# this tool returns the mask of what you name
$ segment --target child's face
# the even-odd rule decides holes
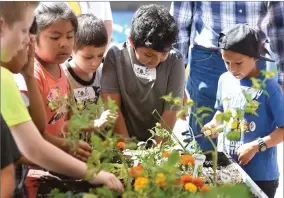
[[[222,57],[225,63],[227,69],[234,77],[238,79],[242,79],[248,77],[249,77],[252,72],[256,67],[256,63],[257,59],[252,57],[247,56],[239,53],[228,50],[222,50]]]
[[[35,8],[34,6],[30,6],[30,8],[29,6],[24,14],[23,12],[23,17],[21,21],[16,21],[13,25],[9,26],[5,22],[3,18],[0,18],[0,21],[2,21],[1,30],[2,28],[1,37],[1,61],[6,62],[7,62],[11,61],[12,57],[16,56],[19,50],[20,50],[26,47],[29,42],[29,30],[34,18],[34,12]]]
[[[89,46],[85,46],[83,47],[72,54],[74,62],[75,62],[78,67],[86,73],[90,74],[95,72],[99,66],[101,64],[104,53],[106,49],[106,46],[101,47]]]
[[[36,55],[45,62],[53,64],[60,64],[70,57],[73,48],[74,42],[74,29],[70,20],[62,20],[55,22],[55,23],[48,26],[40,32],[38,40],[35,49]]]
[[[142,64],[149,68],[153,68],[157,67],[159,63],[164,62],[168,57],[169,52],[159,52],[154,50],[150,48],[142,47],[137,47],[136,49],[131,39],[129,37],[128,39],[130,44],[132,48],[135,48],[135,54],[138,61]]]
[[[136,57],[139,62],[149,68],[153,68],[157,67],[159,63],[163,62],[167,59],[169,52],[158,52],[150,48],[143,47],[139,47],[135,49],[135,51]]]

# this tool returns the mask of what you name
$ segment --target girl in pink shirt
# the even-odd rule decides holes
[[[46,2],[38,7],[35,12],[36,21],[38,28],[36,38],[35,52],[34,73],[45,107],[47,126],[43,134],[44,138],[58,147],[68,152],[74,151],[72,146],[65,141],[63,131],[67,117],[68,109],[67,104],[67,100],[69,96],[69,85],[61,65],[66,60],[70,57],[74,43],[74,36],[77,30],[78,23],[76,17],[68,5],[63,2]],[[93,149],[85,142],[79,141],[74,156],[85,162]],[[19,88],[28,95],[27,91],[24,86],[19,85]]]

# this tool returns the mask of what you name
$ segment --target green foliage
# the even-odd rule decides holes
[[[191,151],[187,150],[180,141],[166,124],[159,113],[155,110],[152,115],[160,121],[154,128],[149,130],[152,135],[147,141],[138,143],[134,138],[122,143],[118,141],[122,138],[113,133],[115,119],[109,119],[106,127],[101,129],[90,129],[89,142],[93,149],[92,153],[87,163],[89,168],[95,171],[104,170],[115,174],[118,178],[122,180],[125,186],[125,192],[121,193],[112,191],[105,187],[91,189],[89,193],[75,195],[70,192],[62,193],[56,188],[50,193],[49,197],[54,198],[76,197],[93,198],[98,198],[102,197],[107,198],[115,197],[132,198],[143,198],[147,197],[151,198],[162,197],[188,198],[192,197],[197,198],[210,198],[214,197],[227,198],[251,197],[249,190],[244,184],[240,184],[229,186],[221,186],[216,183],[217,156],[217,148],[208,136],[214,147],[214,151],[212,151],[214,177],[212,182],[207,183],[210,187],[209,191],[205,193],[200,193],[200,188],[198,188],[196,193],[186,190],[184,186],[179,183],[175,184],[175,179],[180,179],[182,175],[192,175],[194,164],[186,164],[182,159],[181,154],[190,158],[191,154],[202,153],[195,141],[190,143]],[[244,92],[244,95],[249,104],[243,109],[228,109],[216,116],[216,120],[221,123],[225,123],[226,129],[228,130],[227,137],[230,140],[236,140],[240,139],[242,129],[246,128],[242,122],[245,114],[251,114],[257,116],[257,110],[261,104],[252,98],[252,96]],[[82,128],[88,128],[93,125],[94,120],[99,118],[105,106],[100,99],[98,104],[92,104],[83,109],[81,108],[72,108],[72,116],[68,123],[69,131],[67,138],[70,144],[84,138],[82,134]],[[189,107],[196,110],[189,113],[196,118],[198,124],[202,127],[204,119],[214,113],[215,111],[205,106],[196,109],[194,101],[190,99],[184,102],[181,98],[174,98],[172,92],[167,95],[162,97],[166,102],[170,104],[175,108],[181,109],[177,113],[177,118],[181,118],[188,112]],[[261,81],[252,77],[253,88],[265,90],[265,80]],[[109,98],[106,107],[114,113],[117,112],[118,108],[114,101]],[[135,167],[134,164],[143,166],[141,175],[137,177],[130,171]],[[132,150],[132,156],[125,156],[121,150],[127,149]],[[156,143],[156,136],[168,140],[164,143]],[[271,77],[273,73],[261,72],[266,77]],[[148,144],[150,141],[154,142],[150,148]],[[142,183],[136,183],[140,176]],[[197,170],[202,172],[202,165]],[[169,153],[168,157],[165,157],[164,153]],[[224,99],[224,103],[229,101],[229,99]],[[123,147],[118,146],[119,142]],[[162,185],[158,181],[163,181]]]

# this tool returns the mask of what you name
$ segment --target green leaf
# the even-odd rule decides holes
[[[214,110],[208,107],[204,106],[197,108],[197,114],[199,114],[205,111],[208,111],[213,113],[214,111]]]
[[[167,102],[171,102],[173,100],[173,96],[171,91],[168,95],[160,97],[163,99]]]
[[[94,194],[86,193],[88,194],[84,194],[83,197],[84,198],[98,198],[98,196]]]
[[[180,157],[178,152],[175,151],[171,153],[168,159],[167,165],[170,166],[174,166],[178,162]]]
[[[239,131],[232,131],[228,133],[227,132],[226,138],[227,136],[227,139],[231,141],[235,141],[240,140],[241,136],[241,132]]]

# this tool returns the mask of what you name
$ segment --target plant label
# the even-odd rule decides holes
[[[193,154],[193,156],[195,160],[194,165],[195,163],[194,168],[193,177],[197,177],[198,167],[204,163],[206,159],[206,156],[202,154]]]

